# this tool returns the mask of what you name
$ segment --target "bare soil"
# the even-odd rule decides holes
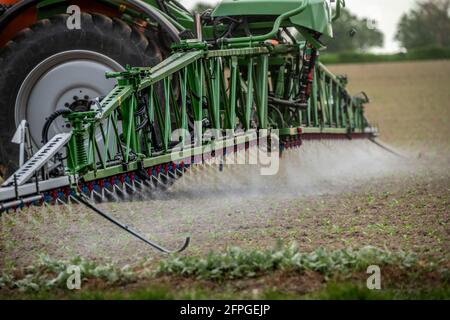
[[[334,146],[323,142],[307,145],[284,156],[279,174],[273,177],[260,177],[257,168],[231,167],[220,173],[216,167],[198,168],[176,183],[171,190],[154,195],[146,201],[101,204],[100,206],[142,232],[148,237],[169,247],[180,245],[184,236],[192,236],[192,244],[184,255],[202,255],[211,250],[221,251],[230,246],[255,249],[272,247],[280,240],[287,244],[295,241],[305,252],[321,247],[329,249],[370,246],[415,252],[422,259],[432,259],[444,265],[449,262],[450,224],[450,70],[450,61],[331,66],[333,72],[349,74],[351,92],[364,89],[372,99],[367,116],[381,128],[381,139],[401,152],[405,157],[395,157],[369,142],[343,142]],[[0,223],[0,270],[21,269],[34,261],[41,253],[59,259],[67,259],[79,255],[98,261],[112,261],[122,266],[156,262],[162,256],[84,208],[66,207],[35,208],[2,216]],[[301,293],[314,292],[323,286],[323,279],[319,275],[306,273],[300,276],[281,274],[231,283],[232,289],[241,292],[287,286],[288,292]],[[192,279],[166,279],[155,280],[177,288],[191,284]],[[422,278],[416,278],[417,283],[424,282]],[[426,280],[433,275],[424,275]]]

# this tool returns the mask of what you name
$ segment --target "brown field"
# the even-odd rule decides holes
[[[347,74],[349,78],[349,89],[353,93],[365,90],[371,99],[371,103],[367,110],[368,118],[380,128],[382,140],[397,146],[414,150],[436,151],[443,147],[448,151],[450,144],[450,60],[442,61],[388,63],[357,65],[345,65],[331,66],[331,70],[337,74]]]
[[[339,144],[317,143],[287,154],[282,161],[280,173],[275,177],[262,178],[247,168],[227,168],[223,174],[213,167],[200,170],[183,178],[169,191],[147,200],[130,203],[111,203],[101,205],[116,216],[128,222],[151,238],[173,247],[187,235],[193,236],[193,242],[184,256],[201,256],[212,250],[221,252],[231,245],[247,249],[271,249],[280,239],[284,244],[297,243],[302,252],[310,252],[320,247],[330,250],[374,246],[393,251],[415,252],[421,261],[432,261],[443,268],[448,268],[450,255],[450,61],[330,66],[332,71],[349,75],[351,92],[364,89],[372,99],[367,111],[368,117],[381,131],[380,138],[404,154],[404,158],[395,157],[368,142],[343,142]],[[91,213],[76,207],[66,208],[34,209],[2,217],[0,237],[0,265],[2,271],[17,272],[35,261],[41,253],[56,259],[68,259],[79,255],[101,263],[111,261],[119,266],[151,266],[156,264],[161,256]],[[327,286],[327,280],[315,273],[290,274],[276,273],[272,275],[229,282],[225,286],[232,297],[249,297],[249,293],[270,291],[296,298],[319,291]],[[173,291],[203,288],[216,298],[223,295],[223,284],[180,277],[149,278],[131,286],[109,288],[113,291],[127,292],[155,285],[166,287]],[[390,270],[388,283],[393,289],[407,285],[449,290],[446,280],[442,280],[432,272],[422,271],[413,277],[403,270]],[[364,275],[356,273],[338,281],[364,281]]]

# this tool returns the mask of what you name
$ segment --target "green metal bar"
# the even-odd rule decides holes
[[[231,60],[231,69],[230,90],[230,103],[229,122],[230,126],[229,129],[233,129],[234,130],[236,126],[236,114],[237,92],[237,86],[238,62],[237,57],[232,57]]]
[[[311,110],[312,108],[311,103],[311,99],[308,100],[308,105],[306,113],[307,113],[306,124],[307,127],[311,126]]]
[[[339,89],[335,84],[333,81],[334,90],[335,94],[335,100],[336,120],[336,125],[337,127],[341,127],[342,123],[341,119],[342,119],[341,100],[340,94],[341,94],[340,90]]]
[[[134,110],[133,112],[134,101],[132,97],[129,102],[128,100],[122,108],[122,119],[127,119],[127,121],[122,121],[122,125],[124,133],[126,133],[125,148],[126,153],[125,154],[125,162],[129,162],[129,158],[130,152],[132,148],[131,143],[132,145],[132,139],[133,127],[132,125],[134,117]]]
[[[176,128],[182,128],[182,118],[181,120],[182,114],[181,116],[182,111],[180,110],[177,102],[178,102],[175,95],[174,88],[171,88],[170,93],[170,97],[172,102],[173,101],[171,110],[173,110],[173,114],[175,122]]]
[[[114,128],[113,128],[111,133],[113,136],[113,142],[115,143],[111,143],[111,154],[116,155],[117,151],[116,151],[118,136],[117,138],[114,134]],[[114,115],[117,114],[117,111],[115,111],[108,117],[110,125],[112,126],[115,118]],[[111,132],[111,127],[110,130]]]
[[[99,148],[97,140],[95,136],[95,132],[94,130],[93,137],[94,145],[100,162],[101,162],[103,170],[105,167],[106,169],[106,162],[103,157],[102,157],[100,148]]]
[[[164,121],[164,125],[163,142],[164,150],[167,151],[169,147],[169,143],[171,132],[170,102],[171,92],[171,77],[167,77],[165,78],[164,79],[164,94],[165,102]]]
[[[187,108],[187,69],[185,68],[179,73],[181,88],[181,99],[182,105],[181,104],[182,111],[181,120],[181,128],[186,131],[188,130]],[[184,133],[183,132],[182,141],[182,142],[184,146],[186,137]]]
[[[162,63],[157,66],[151,70],[151,74],[146,80],[142,81],[138,89],[141,90],[164,79],[168,76],[177,72],[201,58],[204,54],[204,52],[200,50],[183,53],[176,53],[168,58]]]
[[[362,108],[357,108],[358,112],[357,111],[358,117],[358,129],[359,129],[363,130],[364,128],[363,129],[362,113]]]
[[[333,104],[334,100],[333,102],[332,89],[332,87],[330,86],[332,82],[330,81],[327,86],[326,80],[327,82],[326,76],[324,76],[324,80],[325,90],[327,97],[328,106],[329,110],[329,126],[332,127],[333,127],[334,123],[334,119]]]
[[[321,73],[320,76],[318,80],[319,82],[320,98],[322,114],[322,125],[325,126],[328,124],[328,118],[329,120],[328,114],[329,110],[328,105],[328,99],[325,91],[323,75]]]
[[[354,127],[354,120],[353,107],[353,103],[351,98],[349,96],[347,99],[347,104],[348,120],[349,120],[348,124],[348,128],[350,132],[353,131]]]
[[[97,169],[97,163],[95,153],[96,140],[95,135],[95,131],[92,129],[95,127],[91,126],[90,126],[88,130],[89,130],[89,155],[90,153],[88,160],[89,163],[92,163],[92,168],[95,172]]]
[[[164,141],[165,123],[162,112],[163,105],[163,101],[160,101],[158,95],[153,94],[154,108],[156,116],[156,120],[158,128],[161,135],[162,140]]]
[[[187,87],[189,88],[188,92],[191,99],[191,111],[193,114],[194,121],[195,121],[199,118],[198,111],[198,105],[201,104],[201,97],[199,94],[199,80],[197,76],[198,72],[197,72],[199,61],[195,62],[191,65],[186,67],[187,75],[187,82],[188,80]]]
[[[320,62],[317,65],[317,69],[319,69],[321,73],[325,74],[326,75],[334,81],[341,89],[345,90],[345,86],[340,83],[337,76],[332,73],[327,67]]]
[[[204,72],[203,68],[204,66],[202,61],[198,61],[195,68],[196,74],[196,79],[194,79],[198,81],[198,94],[200,98],[199,102],[196,107],[194,106],[197,116],[194,122],[194,131],[196,135],[194,139],[196,146],[202,144],[203,130],[202,122],[203,118],[203,90]]]
[[[319,122],[318,105],[318,97],[319,93],[318,86],[318,73],[317,68],[315,68],[314,75],[312,90],[312,96],[311,98],[312,106],[314,113],[314,125],[315,127],[319,126]]]
[[[247,47],[245,48],[235,48],[229,49],[211,50],[206,52],[205,54],[205,58],[222,57],[239,57],[252,56],[262,54],[266,54],[270,53],[269,49],[266,47]]]
[[[245,120],[245,129],[248,130],[250,129],[250,123],[251,111],[253,107],[253,70],[254,58],[252,57],[249,59],[247,73],[248,74],[247,87],[247,92],[245,108],[244,116]]]
[[[268,114],[268,69],[268,55],[263,55],[259,57],[257,74],[258,80],[258,91],[257,89],[259,100],[259,106],[258,110],[259,124],[261,129],[266,129],[268,121],[267,122]]]
[[[342,118],[342,125],[343,127],[347,127],[347,114],[345,108],[345,104],[341,103],[343,102],[343,97],[341,96],[339,96],[339,102],[341,110]]]
[[[148,106],[149,122],[153,124],[155,120],[155,112],[154,93],[154,86],[151,86],[148,91]]]
[[[108,116],[107,125],[107,133],[106,135],[104,131],[103,124],[101,123],[99,124],[100,130],[104,144],[104,158],[110,160],[112,159],[109,147],[109,133],[110,119]]]
[[[278,98],[283,98],[284,94],[285,82],[285,74],[286,68],[284,64],[282,65],[281,65],[279,69],[278,74],[275,92],[275,96]]]
[[[130,124],[131,137],[130,146],[129,153],[132,149],[135,153],[140,153],[141,151],[141,144],[139,143],[140,139],[139,135],[136,131],[136,119],[135,112],[137,111],[138,101],[136,95],[132,95],[131,99],[130,100],[130,113],[129,117],[130,121],[129,126]],[[123,126],[123,122],[122,120],[122,124]]]
[[[221,92],[220,94],[221,88],[222,77],[221,66],[221,58],[219,57],[212,61],[212,65],[214,69],[214,77],[212,87],[212,94],[213,108],[212,112],[213,118],[213,127],[216,129],[220,129],[221,125],[220,124],[220,104]]]
[[[102,109],[98,113],[96,117],[97,120],[104,120],[115,110],[121,106],[122,102],[127,100],[134,92],[134,89],[132,85],[123,86],[120,85],[114,88],[112,92],[105,97],[101,103]]]
[[[90,133],[90,127],[88,130],[88,163],[94,163],[95,161],[95,152],[93,140]]]
[[[118,126],[117,127],[118,120],[117,113],[113,113],[113,121],[112,121],[114,132],[116,139],[118,148],[120,151],[120,152],[122,159],[125,159],[125,151],[121,142],[119,133]]]
[[[239,105],[239,108],[237,105],[236,110],[236,114],[241,124],[245,125],[246,121],[245,116],[246,94],[247,86],[241,72],[238,72],[237,75],[237,87],[236,87]]]
[[[221,126],[224,129],[229,128],[229,116],[230,112],[229,107],[230,106],[228,93],[230,82],[229,84],[229,79],[226,78],[229,73],[230,67],[228,64],[230,58],[222,58],[221,67],[221,73],[220,90],[221,94],[220,115],[219,115]]]

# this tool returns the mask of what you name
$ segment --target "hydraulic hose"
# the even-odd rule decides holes
[[[228,39],[218,39],[222,42],[229,44],[234,44],[246,42],[262,42],[270,39],[274,37],[277,33],[283,21],[291,17],[299,14],[305,10],[309,4],[309,0],[303,0],[298,8],[292,10],[280,15],[275,21],[272,30],[268,33],[264,35],[254,36],[243,37]]]
[[[273,97],[269,97],[268,100],[271,103],[278,106],[283,107],[290,107],[299,109],[303,110],[307,109],[308,105],[307,103],[304,103],[300,100],[291,101],[277,98]]]
[[[53,113],[47,118],[42,130],[42,143],[45,144],[48,142],[48,132],[51,125],[59,116],[66,115],[72,113],[72,110],[68,109],[60,109],[62,110],[58,110]]]

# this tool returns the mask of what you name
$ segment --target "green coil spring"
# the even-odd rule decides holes
[[[75,136],[76,160],[77,165],[79,168],[87,166],[88,162],[87,153],[85,145],[85,138],[83,132],[75,132]]]

